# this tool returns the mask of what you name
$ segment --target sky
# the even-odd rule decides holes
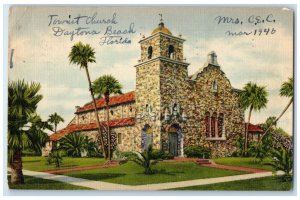
[[[245,84],[251,81],[266,87],[269,94],[267,107],[252,114],[252,123],[262,123],[270,116],[278,116],[290,99],[278,95],[282,83],[293,76],[293,12],[285,8],[246,8],[180,7],[90,7],[79,6],[75,7],[23,7],[19,6],[11,8],[9,19],[9,52],[14,49],[12,61],[13,67],[8,69],[9,81],[22,79],[41,83],[43,100],[39,103],[37,112],[46,120],[50,114],[56,112],[65,119],[64,123],[59,124],[58,129],[65,127],[74,116],[75,106],[81,106],[90,101],[87,78],[84,70],[80,70],[78,66],[69,63],[68,55],[73,44],[79,41],[90,44],[96,51],[96,63],[88,65],[92,81],[104,74],[110,74],[117,78],[123,86],[123,92],[135,90],[135,66],[140,58],[140,46],[138,42],[143,36],[148,37],[158,25],[161,13],[166,27],[176,36],[182,35],[185,40],[184,47],[184,56],[190,65],[188,70],[190,76],[203,66],[210,51],[215,51],[218,57],[218,62],[234,88],[242,89]],[[293,111],[291,106],[287,112],[277,124],[292,135]],[[126,38],[131,44],[103,44],[104,38],[110,35],[112,30],[116,30],[114,34]],[[69,33],[79,28],[83,30],[99,34],[75,35],[72,39]],[[219,16],[233,18],[232,22],[226,23],[219,22]],[[81,16],[78,23],[69,24],[65,21]],[[90,18],[94,17],[103,23],[92,23]],[[248,33],[241,35],[229,35],[228,31],[232,33]],[[259,19],[261,23],[256,23],[255,19]],[[247,120],[248,111],[244,115]],[[65,30],[62,32],[54,32],[58,30]]]

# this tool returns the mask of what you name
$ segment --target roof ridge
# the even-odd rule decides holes
[[[97,123],[93,122],[94,123],[78,124],[71,124],[64,128],[49,136],[50,140],[52,141],[56,141],[63,137],[64,136],[71,133],[84,130],[90,130],[97,129]],[[135,117],[127,117],[129,118],[115,119],[110,121],[110,127],[129,126],[134,125],[135,123]],[[107,123],[106,121],[102,121],[99,123],[106,125],[107,125]]]
[[[128,102],[135,101],[135,91],[131,91],[122,94],[116,95],[114,95],[109,98],[110,100],[110,106],[115,105],[116,105]],[[94,109],[93,103],[94,102],[90,101],[83,106],[78,108],[75,113],[78,113],[91,110]],[[96,99],[97,108],[101,108],[105,106],[105,98],[103,97]],[[123,97],[125,99],[120,99]]]

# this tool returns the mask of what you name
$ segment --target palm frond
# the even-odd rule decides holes
[[[88,44],[85,45],[81,42],[79,42],[72,46],[71,51],[68,56],[69,58],[70,64],[75,64],[80,66],[80,68],[82,68],[87,67],[88,63],[94,63],[96,62],[95,57],[95,52],[93,48]]]
[[[280,90],[280,96],[291,97],[293,97],[293,78],[289,78],[289,80],[288,81],[283,83]]]
[[[251,107],[255,110],[257,111],[261,109],[266,107],[268,100],[267,98],[268,94],[265,87],[263,86],[258,86],[257,84],[250,82],[244,86],[244,87],[241,93],[240,94],[240,99],[239,97],[240,105],[245,109]]]
[[[92,88],[95,94],[99,97],[100,97],[107,94],[108,96],[112,94],[122,94],[122,86],[116,78],[115,78],[111,75],[103,75],[95,80],[92,84]]]
[[[67,153],[69,155],[75,157],[79,157],[81,156],[81,152],[87,149],[87,142],[88,142],[85,137],[78,132],[76,132],[65,136],[59,141],[60,143],[60,148],[64,149]]]

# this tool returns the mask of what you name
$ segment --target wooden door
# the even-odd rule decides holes
[[[178,156],[178,137],[177,133],[169,133],[169,153],[173,155],[174,156]]]

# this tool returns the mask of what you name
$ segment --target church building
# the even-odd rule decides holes
[[[245,110],[241,108],[238,101],[240,90],[233,87],[223,71],[217,60],[217,54],[213,51],[208,53],[206,64],[194,74],[189,77],[188,72],[189,63],[184,59],[183,38],[172,35],[171,31],[162,22],[153,31],[150,36],[140,40],[141,56],[136,65],[136,86],[135,90],[124,94],[110,97],[110,127],[116,138],[117,149],[121,151],[143,151],[148,145],[152,145],[154,149],[159,149],[170,153],[176,156],[184,156],[184,148],[191,146],[201,146],[210,148],[213,157],[229,156],[235,151],[234,140],[237,135],[244,135],[245,127],[244,115]],[[51,148],[51,144],[66,135],[77,131],[95,140],[98,134],[93,102],[90,102],[80,107],[76,107],[75,116],[67,126],[50,136],[50,141],[44,153]],[[101,123],[106,124],[105,100],[102,98],[97,100],[98,115]]]

